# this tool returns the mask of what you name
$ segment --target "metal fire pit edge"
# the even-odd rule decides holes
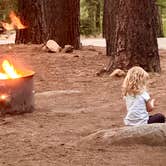
[[[34,111],[34,98],[33,83],[33,79],[35,72],[32,71],[31,73],[23,77],[14,79],[0,80],[0,97],[4,95],[4,96],[8,96],[3,100],[4,99],[0,98],[0,111],[1,115],[8,114],[14,114],[29,113]]]

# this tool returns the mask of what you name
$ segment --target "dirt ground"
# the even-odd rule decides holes
[[[51,91],[56,92],[54,97],[51,97],[50,100],[37,100],[34,112],[20,115],[1,117],[0,120],[0,166],[107,166],[166,166],[166,147],[160,146],[135,145],[129,146],[103,146],[99,147],[91,146],[80,147],[78,142],[83,138],[92,133],[101,129],[105,129],[124,126],[123,119],[125,115],[124,104],[121,95],[121,85],[124,78],[112,78],[107,75],[99,77],[95,74],[108,63],[108,59],[105,55],[105,48],[88,46],[69,54],[46,53],[41,50],[39,45],[0,45],[0,54],[2,57],[5,55],[11,56],[25,66],[35,71],[34,82],[34,89],[37,94],[42,92]],[[161,74],[151,74],[149,88],[151,93],[157,101],[156,108],[153,113],[160,112],[166,115],[165,93],[166,85],[166,51],[160,49],[161,64],[162,70]]]

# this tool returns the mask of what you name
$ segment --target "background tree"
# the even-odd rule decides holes
[[[80,14],[81,18],[80,19],[81,25],[80,30],[82,35],[86,35],[86,36],[90,35],[97,36],[95,35],[100,35],[102,32],[102,26],[103,10],[103,6],[104,0],[80,0],[81,8]],[[166,0],[157,0],[157,3],[159,7],[158,17],[159,19],[158,20],[159,26],[157,27],[158,29],[158,36],[161,37],[163,36],[163,31],[165,35],[166,33]],[[9,12],[12,10],[16,11],[17,9],[18,4],[17,1],[19,0],[0,0],[0,20],[7,20],[8,18]],[[93,17],[88,17],[91,15],[93,15]],[[105,1],[108,2],[110,1]],[[163,23],[163,27],[162,25]]]
[[[79,48],[80,44],[80,35],[79,30],[80,26],[79,22],[80,10],[80,4],[79,0],[60,0],[62,1],[56,0],[27,0],[29,1],[23,0],[18,0],[18,11],[23,22],[29,28],[21,30],[17,30],[16,39],[16,43],[35,43],[37,44],[45,42],[49,39],[53,39],[54,40],[62,47],[67,44],[69,44],[73,45],[75,49]]]
[[[114,0],[106,0],[107,4],[105,7],[108,14],[107,22],[106,26],[109,29],[104,32],[106,32],[107,50],[107,54],[111,56],[110,62],[107,68],[107,71],[111,71],[116,68],[124,69],[128,69],[133,66],[138,65],[144,68],[145,70],[155,72],[160,72],[160,62],[159,58],[157,40],[156,31],[157,17],[155,11],[155,0]]]
[[[162,5],[161,5],[158,3],[156,3],[156,7],[155,10],[156,8],[157,22],[156,30],[157,34],[157,37],[164,37],[163,25],[162,16]]]
[[[114,15],[113,17],[111,14],[113,8],[110,8],[111,5],[113,5],[112,0],[104,0],[104,4],[103,19],[103,36],[106,40],[106,44],[107,48],[106,46],[107,51],[106,51],[108,56],[110,55],[109,53],[111,52],[111,48],[110,41],[114,40],[111,38],[115,36],[109,36],[110,31],[114,31],[113,30],[115,27],[115,23],[112,22],[117,20],[114,19],[112,18],[116,16]],[[117,13],[113,13],[115,14]]]
[[[162,19],[161,20],[163,26],[162,27],[164,35],[166,36],[166,0],[157,0],[157,4],[159,8],[159,12],[160,16],[158,16]]]
[[[81,34],[84,35],[93,35],[93,36],[101,34],[102,28],[102,24],[103,8],[103,0],[80,0],[81,8],[81,16],[80,20],[81,24],[80,30],[81,28]]]

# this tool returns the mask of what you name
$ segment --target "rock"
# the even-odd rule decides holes
[[[60,52],[62,48],[57,44],[58,43],[53,40],[48,40],[45,46],[47,47],[45,48],[44,49],[50,52]]]
[[[100,71],[96,72],[96,76],[101,76],[105,73],[107,72],[106,68],[101,69]]]
[[[113,76],[122,77],[126,75],[126,74],[123,70],[119,69],[115,69],[110,75],[110,77],[115,77]]]
[[[49,50],[46,45],[42,45],[42,48],[41,46],[42,51],[47,51],[48,53]]]
[[[148,74],[152,75],[150,76],[160,77],[162,75],[160,73],[152,72]]]
[[[48,98],[55,95],[60,94],[69,94],[80,93],[80,91],[76,90],[56,90],[52,91],[48,91],[37,93],[36,92],[35,96],[44,98],[47,97],[45,98],[49,97]]]
[[[137,144],[143,144],[157,146],[166,146],[166,124],[157,123],[155,124],[148,124],[137,126],[132,126],[134,127],[129,126],[125,126],[125,127],[111,129],[105,130],[101,130],[86,137],[82,139],[79,143],[80,146],[94,146],[98,145],[98,146],[117,145],[121,145],[125,146]]]
[[[7,117],[3,119],[2,119],[0,123],[0,125],[4,125],[11,124],[13,122],[13,118],[11,117]]]
[[[75,55],[72,57],[79,57],[79,55]]]
[[[57,108],[56,106],[56,102],[59,101],[63,103],[66,99],[66,103],[67,102],[70,95],[70,99],[73,97],[71,96],[80,95],[81,92],[78,90],[55,90],[53,91],[47,91],[39,93],[35,93],[35,107],[36,109],[40,109],[44,108],[49,110]],[[60,105],[61,109],[63,106],[64,105]],[[67,107],[69,106],[67,105],[66,105]]]
[[[65,46],[62,50],[61,52],[64,53],[72,53],[74,49],[75,48],[71,45],[65,45]]]
[[[91,45],[88,45],[87,48],[89,51],[96,51],[95,47]]]

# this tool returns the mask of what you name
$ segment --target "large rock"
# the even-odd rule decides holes
[[[157,146],[163,145],[166,146],[166,124],[145,124],[147,125],[143,125],[131,127],[128,126],[114,129],[102,130],[101,130],[86,137],[79,142],[79,145],[88,146],[93,146],[97,145],[101,146],[114,145],[123,145],[125,146],[137,144],[143,144]]]
[[[126,74],[123,70],[119,69],[115,69],[110,75],[110,77],[115,77],[113,76],[120,77],[124,77]]]
[[[61,52],[64,53],[72,53],[74,49],[75,48],[71,45],[65,45],[65,46],[62,50]]]
[[[52,91],[48,91],[37,93],[35,95],[35,108],[37,109],[52,110],[56,111],[65,110],[73,110],[73,105],[76,105],[77,103],[78,102],[74,99],[79,97],[81,92],[78,90],[56,90]]]
[[[52,40],[48,40],[46,44],[42,49],[50,52],[56,52],[54,53],[60,52],[62,48],[60,47],[56,41]]]

